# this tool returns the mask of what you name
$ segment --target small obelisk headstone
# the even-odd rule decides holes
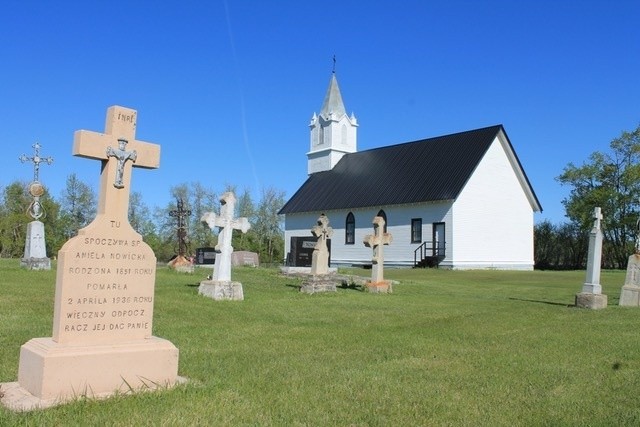
[[[42,157],[40,154],[41,145],[37,142],[33,145],[34,151],[34,155],[30,157],[24,154],[18,158],[23,163],[29,161],[33,163],[34,167],[34,177],[33,181],[29,186],[29,192],[33,199],[28,208],[27,212],[34,219],[27,226],[24,255],[21,261],[21,266],[33,270],[50,270],[51,266],[51,262],[46,253],[46,249],[45,230],[44,225],[40,220],[45,214],[44,210],[40,202],[40,198],[44,195],[45,190],[39,179],[39,169],[41,162],[50,165],[53,161],[53,157]]]
[[[329,219],[325,214],[321,214],[318,219],[316,225],[311,229],[311,233],[315,236],[317,240],[312,254],[311,277],[304,281],[299,291],[306,293],[329,292],[336,292],[336,284],[334,278],[329,273],[329,252],[327,242],[331,237],[333,233],[333,229],[329,225]]]
[[[626,275],[624,284],[622,288],[619,303],[620,306],[625,306],[636,307],[640,306],[640,220],[637,221],[638,230],[635,247],[635,253],[629,257],[628,262]]]
[[[368,291],[376,293],[392,293],[391,281],[385,281],[383,272],[384,268],[384,245],[389,245],[392,241],[392,235],[384,231],[385,222],[384,218],[380,216],[375,216],[373,222],[374,234],[366,235],[363,242],[367,247],[371,247],[373,251],[372,262],[372,276],[371,281],[366,284]]]
[[[100,133],[81,130],[74,133],[73,155],[100,160],[101,164],[100,195],[96,218],[75,237],[66,242],[58,253],[58,260],[52,338],[33,338],[21,347],[17,387],[2,392],[16,394],[23,393],[14,409],[27,410],[36,407],[44,407],[85,396],[90,398],[173,385],[178,381],[178,350],[170,341],[152,336],[156,257],[151,249],[131,226],[127,219],[132,167],[155,168],[159,167],[160,149],[158,145],[135,140],[137,111],[118,106],[108,108],[105,132]]]
[[[191,210],[184,208],[184,202],[182,198],[177,198],[177,209],[170,211],[169,215],[177,219],[178,254],[167,265],[178,272],[187,273],[192,273],[194,270],[194,266],[192,260],[188,259],[186,256],[188,248],[186,227],[186,223],[185,219],[191,214]]]
[[[232,233],[234,229],[239,230],[245,233],[250,229],[250,224],[247,218],[243,217],[239,218],[234,218],[234,214],[236,199],[233,192],[225,192],[220,199],[221,204],[220,215],[217,215],[213,212],[206,212],[200,220],[213,230],[216,226],[220,229],[218,237],[218,243],[215,247],[216,254],[213,274],[211,280],[201,282],[199,288],[199,294],[218,300],[243,300],[243,290],[241,282],[231,282],[231,262],[233,250],[232,244]]]
[[[582,292],[577,294],[575,298],[575,305],[580,308],[601,309],[607,307],[607,296],[602,293],[602,288],[600,284],[600,278],[603,236],[601,229],[601,225],[602,215],[600,207],[596,207],[593,214],[594,224],[590,233],[588,251],[586,279],[583,285]]]

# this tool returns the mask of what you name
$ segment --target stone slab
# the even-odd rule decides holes
[[[619,303],[620,306],[625,306],[636,307],[640,306],[640,286],[634,285],[624,285],[622,288]]]
[[[593,309],[603,309],[607,307],[608,301],[607,295],[596,293],[583,292],[576,294],[575,303],[576,307],[582,308]]]
[[[380,282],[374,282],[376,283],[368,282],[365,287],[367,291],[371,293],[392,293],[392,282],[390,281],[384,281]]]
[[[216,300],[244,300],[242,284],[239,282],[233,282],[209,280],[201,282],[198,291],[199,294]]]
[[[259,257],[257,253],[248,251],[233,251],[231,260],[232,266],[244,266],[259,267]]]
[[[25,250],[23,258],[21,260],[21,267],[33,270],[51,270],[51,262],[46,253],[45,233],[44,224],[41,222],[36,220],[28,223],[25,240]]]
[[[313,276],[307,279],[303,282],[299,292],[310,294],[326,292],[337,292],[336,283],[341,283],[341,280],[336,277],[332,275],[321,275],[317,276]]]
[[[96,345],[84,346],[58,344],[50,338],[33,338],[21,347],[18,383],[27,393],[44,402],[53,400],[61,403],[81,397],[103,397],[118,393],[124,393],[147,389],[154,389],[172,386],[178,382],[178,349],[169,341],[154,336],[147,340],[106,345]]]
[[[50,258],[21,258],[21,267],[32,270],[51,270],[51,262]]]

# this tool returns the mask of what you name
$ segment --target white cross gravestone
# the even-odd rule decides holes
[[[221,204],[220,215],[216,215],[215,212],[207,212],[202,216],[201,221],[213,230],[216,226],[220,229],[218,237],[218,243],[215,248],[216,255],[213,274],[211,280],[201,282],[199,289],[199,293],[217,300],[227,299],[236,300],[243,300],[243,292],[241,283],[231,281],[231,269],[233,248],[231,244],[233,230],[239,230],[245,233],[250,229],[250,224],[247,218],[234,218],[236,198],[233,192],[225,192],[220,199]]]
[[[45,406],[85,395],[89,397],[109,395],[116,392],[171,386],[178,381],[178,349],[169,341],[152,336],[156,257],[151,249],[129,223],[127,217],[132,167],[158,168],[160,149],[158,145],[135,140],[136,110],[114,106],[108,109],[105,132],[99,133],[80,130],[75,133],[73,155],[100,160],[101,172],[99,204],[96,218],[75,237],[66,242],[58,253],[58,261],[52,338],[33,338],[21,347],[18,384],[36,399],[35,406]]]
[[[365,236],[363,243],[368,247],[373,248],[372,265],[372,277],[371,281],[368,285],[369,289],[378,291],[391,292],[390,282],[384,280],[384,276],[383,272],[384,268],[384,245],[389,245],[392,241],[392,234],[384,232],[385,221],[383,217],[377,216],[373,220],[374,234]]]
[[[40,151],[41,145],[37,142],[33,145],[34,151],[34,156],[21,155],[19,159],[22,163],[29,162],[33,163],[34,169],[34,177],[33,181],[29,186],[29,192],[33,199],[27,211],[33,219],[27,226],[27,230],[25,238],[25,248],[24,255],[21,260],[21,266],[33,270],[50,270],[51,266],[51,262],[46,253],[46,245],[44,224],[39,220],[46,215],[40,201],[40,197],[44,195],[45,191],[44,187],[39,181],[39,169],[41,163],[50,165],[54,162],[52,157],[44,157],[40,155]]]
[[[602,288],[600,284],[600,278],[602,250],[603,235],[601,229],[601,222],[603,218],[600,207],[596,207],[593,214],[594,224],[590,234],[589,243],[586,279],[583,285],[582,292],[576,295],[575,300],[576,307],[596,309],[606,308],[607,304],[607,296],[602,294]]]

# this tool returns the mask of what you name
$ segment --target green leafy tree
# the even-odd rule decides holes
[[[60,222],[61,234],[67,239],[77,235],[78,230],[89,224],[96,217],[96,212],[97,200],[95,194],[90,186],[78,179],[75,173],[71,173],[66,180],[66,185],[61,194],[60,202],[61,206],[60,217]]]
[[[285,203],[284,192],[271,188],[267,188],[262,190],[262,196],[255,212],[255,221],[254,230],[258,238],[258,252],[260,256],[261,262],[273,263],[275,260],[279,261],[283,259],[284,241],[283,225],[282,220],[278,212]]]
[[[604,257],[612,268],[625,268],[629,253],[632,253],[637,232],[636,222],[640,211],[640,125],[636,130],[629,132],[622,132],[621,136],[613,140],[610,145],[610,153],[594,152],[581,167],[570,163],[557,179],[560,183],[572,187],[569,196],[563,200],[567,216],[574,226],[578,227],[586,236],[593,222],[592,214],[594,207],[601,206],[604,217],[602,225],[606,249]],[[584,243],[586,249],[586,239]]]

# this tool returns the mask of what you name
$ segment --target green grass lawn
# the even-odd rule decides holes
[[[15,413],[0,408],[0,425],[151,425],[396,426],[429,425],[515,426],[522,425],[640,425],[640,309],[617,307],[624,271],[605,271],[602,275],[603,292],[609,296],[609,308],[595,311],[573,308],[575,294],[581,291],[585,272],[525,272],[386,269],[384,277],[399,281],[391,295],[369,294],[352,287],[339,288],[337,293],[309,295],[298,293],[299,280],[280,276],[277,270],[244,268],[234,270],[233,278],[243,283],[245,301],[216,301],[197,295],[197,285],[210,271],[203,269],[189,276],[160,268],[157,277],[153,335],[171,340],[180,350],[179,374],[190,382],[168,390],[96,401],[87,399],[42,411]],[[33,337],[51,336],[55,271],[21,271],[16,260],[0,260],[0,382],[17,381],[20,346]],[[351,269],[342,273],[368,277],[370,271]]]

